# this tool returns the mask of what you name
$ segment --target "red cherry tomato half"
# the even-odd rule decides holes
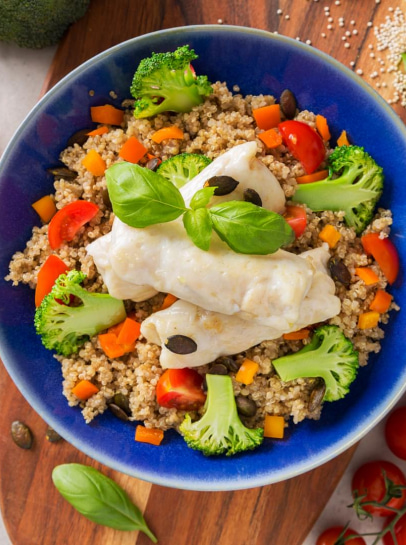
[[[317,540],[316,545],[336,545],[337,540],[343,531],[345,527],[333,527],[326,530],[319,536]],[[344,534],[344,537],[354,536],[358,536],[353,538],[349,539],[345,541],[345,545],[366,545],[365,540],[361,537],[354,531],[348,527]]]
[[[406,545],[406,512],[398,521],[395,525],[394,530],[395,530],[395,534],[397,541],[397,545]],[[396,545],[392,537],[389,532],[383,537],[383,545]],[[387,526],[391,522],[392,518],[389,518],[384,526]]]
[[[48,239],[52,249],[56,249],[60,247],[62,243],[71,241],[82,226],[95,217],[99,209],[97,205],[91,202],[82,200],[78,200],[65,206],[54,215],[49,224],[48,231]]]
[[[406,478],[400,469],[393,463],[386,461],[372,461],[361,466],[355,473],[353,477],[352,484],[353,495],[356,490],[359,496],[366,495],[361,503],[372,501],[381,501],[385,495],[385,485],[383,473],[384,471],[387,478],[391,480],[394,484],[406,485]],[[380,516],[388,516],[392,514],[390,510],[383,507],[365,506],[364,509],[373,515]],[[393,498],[387,503],[388,507],[398,509],[402,507],[406,500],[406,490],[403,490],[402,496],[398,498]]]
[[[37,308],[40,305],[44,297],[50,293],[57,278],[62,274],[67,272],[69,268],[57,255],[50,255],[42,266],[38,274],[35,292],[35,304]]]
[[[385,424],[385,435],[387,444],[391,451],[398,457],[406,461],[406,406],[401,406],[391,412]]]
[[[283,122],[278,125],[279,130],[286,146],[295,158],[300,161],[307,174],[313,173],[325,159],[326,150],[322,139],[318,133],[306,123],[294,120],[289,120]]]
[[[378,233],[369,233],[361,237],[361,241],[364,249],[367,255],[371,255],[375,259],[389,283],[393,284],[397,277],[399,270],[399,258],[397,250],[392,241],[388,238],[380,238]]]
[[[206,396],[202,389],[203,379],[201,375],[196,371],[188,368],[182,369],[167,369],[160,378],[157,385],[156,390],[157,401],[159,405],[168,408],[174,408],[182,410],[195,410],[202,406],[205,402]]]
[[[305,209],[303,207],[292,205],[286,207],[284,215],[285,220],[287,221],[295,233],[296,238],[300,237],[306,229],[307,221],[307,217]]]

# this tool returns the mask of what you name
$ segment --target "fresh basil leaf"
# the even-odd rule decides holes
[[[138,165],[126,162],[121,162],[113,165],[107,169],[106,174],[107,186],[114,214],[124,223],[130,226],[140,228],[159,223],[163,223],[171,221],[183,214],[186,208],[182,195],[172,183],[163,177],[149,169],[143,168]]]
[[[112,480],[102,474],[94,468],[76,463],[64,464],[55,467],[52,473],[52,478],[55,486],[64,498],[80,513],[93,522],[120,530],[125,531],[141,530],[154,542],[157,543],[157,539],[148,527],[140,510],[132,502],[124,490]]]
[[[190,238],[196,246],[205,251],[209,251],[212,232],[212,225],[210,215],[208,209],[204,208],[199,208],[196,210],[188,210],[183,217],[183,223],[187,233]]]
[[[217,187],[208,187],[199,190],[194,194],[190,202],[190,207],[195,210],[199,208],[202,208],[208,205]]]
[[[236,201],[229,201],[213,206],[209,211],[214,229],[221,239],[226,242],[236,253],[264,255],[275,253],[281,246],[286,245],[293,241],[295,237],[293,230],[281,215],[248,202]]]

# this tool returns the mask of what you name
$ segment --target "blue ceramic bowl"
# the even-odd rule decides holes
[[[230,490],[264,485],[290,478],[320,465],[342,452],[368,432],[398,400],[406,386],[406,335],[406,316],[405,312],[393,313],[380,354],[371,357],[369,365],[361,371],[349,394],[344,400],[325,405],[321,420],[291,425],[284,441],[266,440],[259,450],[234,457],[207,458],[188,448],[181,437],[174,432],[167,433],[160,448],[134,442],[134,425],[121,422],[108,412],[86,426],[78,408],[70,408],[62,395],[60,366],[42,344],[33,327],[34,293],[27,287],[14,287],[3,280],[13,253],[24,248],[32,227],[40,222],[30,204],[53,189],[53,178],[45,172],[46,167],[54,165],[69,136],[77,130],[89,125],[89,107],[108,101],[118,105],[128,96],[133,73],[140,60],[154,51],[168,51],[187,43],[200,55],[195,65],[198,73],[207,75],[211,81],[221,80],[240,87],[243,94],[273,93],[277,97],[286,87],[294,91],[301,109],[308,109],[328,117],[333,139],[345,128],[351,136],[352,141],[364,146],[385,170],[386,186],[381,204],[394,210],[393,238],[399,250],[403,269],[406,253],[406,242],[403,234],[406,217],[406,186],[404,182],[404,159],[406,155],[406,129],[388,105],[356,75],[330,57],[297,41],[255,29],[221,26],[192,26],[153,33],[125,42],[93,58],[75,70],[54,87],[35,107],[17,131],[3,157],[0,168],[0,355],[13,380],[33,408],[68,441],[86,454],[115,469],[139,478],[163,485],[194,490]],[[405,302],[405,293],[400,284],[393,287],[393,293],[401,308]],[[108,95],[114,89],[118,100],[112,101]]]

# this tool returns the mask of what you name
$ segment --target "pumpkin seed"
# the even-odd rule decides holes
[[[120,407],[114,403],[110,403],[108,406],[109,410],[118,418],[124,421],[128,421],[130,419],[129,418],[126,412]]]
[[[215,364],[211,366],[208,372],[209,374],[220,375],[226,375],[228,374],[228,370],[226,366],[224,364],[220,363],[215,363]]]
[[[215,363],[220,363],[226,366],[229,371],[229,372],[233,372],[235,373],[239,370],[240,366],[237,362],[237,361],[232,358],[228,356],[223,356],[216,359]]]
[[[88,134],[92,129],[87,128],[85,129],[78,130],[78,131],[71,135],[67,142],[67,146],[65,147],[73,147],[75,143],[79,145],[79,146],[83,146],[85,142],[86,142],[88,138]]]
[[[205,182],[204,187],[215,187],[214,196],[222,196],[232,193],[238,185],[240,183],[233,178],[229,176],[214,176]]]
[[[235,397],[237,409],[238,413],[246,417],[252,417],[256,415],[257,409],[256,403],[250,398],[246,396],[240,394]]]
[[[11,425],[11,435],[13,440],[18,447],[25,449],[30,449],[32,445],[33,441],[33,437],[30,429],[25,424],[20,421],[14,421]]]
[[[297,102],[295,97],[293,93],[289,89],[285,89],[282,93],[280,97],[280,106],[284,114],[287,119],[292,119],[295,117],[297,106]]]
[[[47,169],[47,172],[51,174],[56,178],[62,178],[71,181],[75,180],[77,178],[78,174],[77,172],[70,169],[66,167],[52,167]]]
[[[245,189],[243,194],[245,202],[249,202],[257,206],[261,207],[262,205],[262,200],[258,193],[254,189],[250,188],[246,188],[248,189]]]
[[[315,411],[322,403],[326,390],[326,386],[323,379],[317,379],[316,383],[311,392],[308,405],[308,410],[311,412]]]
[[[60,441],[62,438],[53,428],[49,427],[48,426],[46,433],[46,439],[50,442],[52,443]]]
[[[182,335],[174,335],[169,337],[168,337],[165,343],[166,348],[172,352],[178,354],[184,355],[196,352],[197,350],[197,345],[195,341],[189,337]]]
[[[127,415],[131,415],[131,411],[129,401],[129,397],[124,394],[120,393],[116,393],[118,394],[115,394],[113,399],[113,403],[126,413]]]
[[[146,163],[146,168],[147,168],[153,171],[156,171],[160,163],[160,159],[159,159],[156,157],[155,157],[151,159]]]
[[[335,257],[331,257],[328,262],[328,267],[332,278],[347,287],[350,285],[351,279],[351,274],[346,266],[343,261]]]

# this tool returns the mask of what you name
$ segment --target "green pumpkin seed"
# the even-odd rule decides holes
[[[240,415],[247,417],[252,417],[256,415],[257,409],[256,403],[250,398],[246,396],[242,395],[237,395],[235,398],[236,402],[237,410]]]
[[[318,379],[315,384],[310,394],[308,406],[308,410],[311,412],[315,411],[322,403],[326,390],[326,386],[324,380]]]
[[[47,169],[47,172],[51,174],[56,178],[62,178],[69,181],[72,181],[76,179],[78,175],[78,173],[66,167],[52,167]]]
[[[73,134],[71,136],[68,140],[66,148],[67,147],[73,147],[75,143],[82,147],[87,140],[88,138],[88,133],[92,131],[92,129],[88,128],[85,129],[83,129],[79,130]]]
[[[126,421],[130,420],[126,412],[120,407],[114,403],[110,403],[108,406],[109,409],[114,415],[115,416],[121,420]]]
[[[336,281],[341,283],[347,287],[350,285],[351,279],[351,274],[346,266],[343,261],[335,257],[331,257],[328,262],[328,267],[332,278]]]
[[[196,352],[197,350],[197,345],[195,341],[189,337],[182,335],[174,335],[169,337],[168,337],[165,343],[166,348],[172,352],[178,354],[184,355]]]
[[[250,188],[246,188],[248,189],[245,189],[243,194],[245,202],[249,202],[257,206],[261,207],[262,205],[262,200],[258,193],[254,189]]]
[[[33,441],[33,437],[30,429],[25,424],[20,421],[14,421],[11,425],[11,435],[13,440],[18,447],[25,449],[30,449],[32,445]]]
[[[46,433],[46,438],[49,442],[54,443],[59,441],[63,438],[53,429],[54,428],[48,427]]]
[[[229,194],[236,189],[239,183],[233,178],[229,176],[214,176],[206,181],[203,187],[215,187],[214,196],[223,196]]]
[[[296,116],[297,103],[296,99],[293,93],[289,89],[285,89],[282,93],[280,97],[280,106],[284,114],[287,119],[292,119]]]
[[[126,413],[127,415],[131,415],[131,412],[129,400],[128,396],[125,395],[121,393],[116,393],[118,394],[115,394],[113,399],[113,403]]]

